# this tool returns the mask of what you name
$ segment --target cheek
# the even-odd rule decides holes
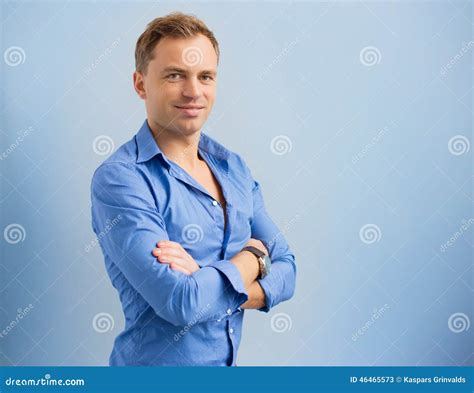
[[[153,106],[159,110],[164,111],[169,111],[170,109],[170,103],[176,101],[176,93],[167,87],[162,87],[158,89],[154,92],[153,99]]]
[[[216,94],[216,86],[214,85],[211,85],[207,86],[203,89],[206,95],[211,99],[211,98],[214,99]]]
[[[216,93],[215,88],[211,88],[213,89],[206,89],[204,92],[204,94],[211,108],[215,100],[215,97]]]

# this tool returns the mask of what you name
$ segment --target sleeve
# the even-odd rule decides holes
[[[199,312],[200,322],[212,319],[216,314],[223,315],[238,308],[248,297],[238,269],[228,260],[215,261],[209,266],[203,267],[190,276],[170,269],[169,265],[157,262],[152,252],[158,240],[169,240],[164,221],[157,209],[153,196],[146,183],[145,179],[133,168],[124,163],[103,163],[94,174],[91,187],[92,207],[92,224],[103,251],[119,269],[134,288],[150,305],[158,316],[177,326],[184,326],[194,319]],[[111,230],[107,231],[110,222],[117,222]]]
[[[272,308],[280,303],[289,299],[293,296],[295,290],[296,272],[295,258],[289,247],[284,235],[278,228],[269,215],[265,208],[260,184],[254,180],[247,167],[248,176],[251,180],[253,185],[253,217],[251,225],[251,234],[252,238],[258,239],[267,247],[272,263],[270,274],[264,278],[258,280],[265,294],[265,307],[258,310],[268,312]]]

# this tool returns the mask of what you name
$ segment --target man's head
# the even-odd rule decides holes
[[[184,135],[190,135],[200,130],[202,126],[207,119],[215,100],[216,88],[217,67],[219,56],[219,49],[218,44],[213,34],[202,21],[193,16],[177,13],[173,13],[163,17],[156,18],[148,24],[147,28],[138,39],[135,52],[136,70],[133,76],[135,89],[140,97],[145,100],[148,119],[162,130],[180,133]]]

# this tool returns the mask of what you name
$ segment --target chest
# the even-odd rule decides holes
[[[208,166],[204,161],[196,170],[189,172],[192,177],[205,189],[206,189],[213,198],[218,201],[221,206],[225,209],[225,199],[223,195],[222,189],[219,183]]]
[[[232,172],[218,172],[216,179],[213,173],[219,169],[211,168],[202,167],[198,170],[181,171],[172,169],[171,176],[166,169],[158,166],[152,168],[149,181],[153,186],[151,190],[155,197],[157,210],[162,217],[170,240],[180,243],[193,257],[200,265],[204,265],[211,260],[230,258],[243,247],[251,236],[251,222],[253,210],[252,197],[252,188],[246,178]],[[225,200],[221,186],[229,200]]]

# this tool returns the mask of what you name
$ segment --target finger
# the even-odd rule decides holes
[[[184,259],[188,257],[188,254],[183,250],[167,247],[162,247],[158,248],[154,248],[151,253],[157,258],[161,258],[171,256],[180,257],[178,258]]]
[[[172,263],[179,264],[179,265],[184,267],[185,265],[185,261],[181,258],[173,256],[161,256],[158,258],[159,262],[171,264]]]
[[[181,272],[187,275],[190,275],[191,273],[190,271],[177,264],[171,262],[170,267],[172,270]]]
[[[176,249],[181,247],[179,243],[171,241],[166,240],[162,240],[162,241],[157,242],[158,247],[169,247],[174,248]]]
[[[162,251],[160,252],[158,252],[158,256],[160,255],[175,256],[184,258],[185,257],[185,253],[181,250],[174,248],[164,247],[166,248],[159,248],[157,249]]]

